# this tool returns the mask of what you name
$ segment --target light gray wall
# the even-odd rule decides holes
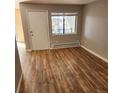
[[[50,32],[49,30],[50,36],[50,42],[56,42],[56,41],[60,43],[74,42],[79,41],[81,42],[81,46],[82,45],[96,53],[107,59],[108,55],[108,1],[106,0],[97,0],[96,2],[90,3],[86,5],[54,5],[30,4],[26,4],[22,3],[20,4],[21,14],[23,26],[23,28],[25,35],[26,48],[28,49],[29,48],[30,50],[30,42],[28,32],[28,27],[26,15],[26,9],[29,9],[48,10],[49,14],[49,21],[50,19],[50,13],[53,12],[77,12],[79,13],[78,24],[78,33],[77,35],[73,35],[57,36],[52,36],[51,29],[51,22],[49,22]]]
[[[61,43],[74,42],[80,41],[80,33],[82,29],[81,29],[82,27],[81,22],[82,24],[81,19],[81,13],[82,9],[81,11],[82,6],[74,5],[49,5],[33,4],[27,4],[21,3],[20,6],[22,19],[24,34],[25,32],[25,37],[26,47],[27,49],[30,48],[30,43],[28,31],[28,25],[26,15],[26,10],[29,9],[45,10],[48,10],[49,16],[49,25],[50,29],[49,27],[50,31],[49,29],[50,38],[50,42],[53,43],[57,42]],[[77,12],[79,13],[78,18],[78,28],[77,26],[78,30],[77,28],[78,33],[75,35],[70,35],[58,36],[54,36],[52,35],[51,24],[51,15],[50,17],[51,12]]]
[[[19,82],[22,72],[20,63],[19,54],[18,53],[17,44],[15,40],[15,90],[16,92]]]
[[[103,57],[107,59],[108,57],[108,1],[106,0],[98,0],[94,2],[84,6],[84,8],[82,8],[83,20],[82,19],[83,24],[82,26],[83,30],[82,28],[81,40],[81,44],[87,48],[98,54]]]

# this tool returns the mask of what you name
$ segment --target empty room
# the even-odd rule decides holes
[[[15,18],[16,20],[16,29],[15,60],[15,89],[16,93],[108,93],[108,0],[16,0]]]

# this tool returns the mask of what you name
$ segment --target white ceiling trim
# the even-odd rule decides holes
[[[16,8],[19,8],[19,2],[32,3],[45,4],[74,4],[78,5],[87,4],[95,1],[97,0],[15,0]]]

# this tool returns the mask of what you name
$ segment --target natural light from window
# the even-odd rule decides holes
[[[56,15],[52,15],[51,19],[52,17],[52,34],[57,35],[73,34],[75,34],[77,33],[77,15],[67,14],[62,15],[62,13],[60,16],[59,12],[57,16],[57,12]]]

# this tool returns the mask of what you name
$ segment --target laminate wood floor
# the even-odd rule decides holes
[[[108,64],[83,49],[84,48],[78,47],[74,47],[76,48],[68,48],[62,49],[48,50],[29,52],[25,52],[24,58],[25,58],[24,62],[22,62],[23,76],[23,78],[21,84],[20,93],[108,93]]]

